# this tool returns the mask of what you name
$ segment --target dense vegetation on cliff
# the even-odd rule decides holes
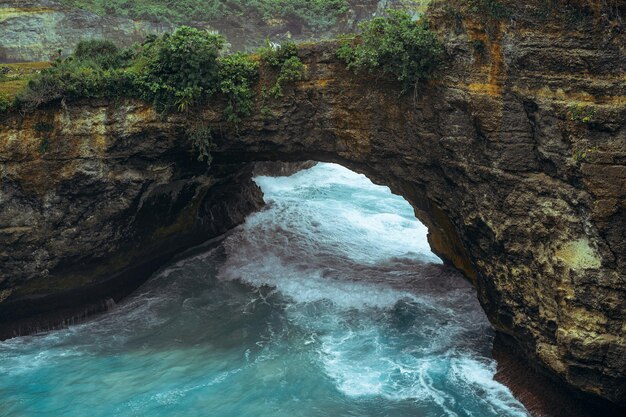
[[[408,13],[401,11],[390,11],[388,17],[377,17],[360,25],[362,33],[359,37],[344,37],[338,52],[339,57],[345,60],[349,68],[357,72],[366,70],[370,72],[378,72],[391,75],[401,82],[405,90],[415,86],[420,82],[431,78],[440,62],[443,51],[435,33],[429,30],[427,23],[423,21],[415,22]]]
[[[24,90],[16,96],[13,106],[26,110],[54,101],[87,98],[139,98],[153,103],[159,111],[177,110],[186,111],[193,105],[205,103],[211,96],[220,95],[226,98],[225,112],[230,120],[235,122],[252,111],[253,84],[258,77],[259,66],[264,65],[275,73],[276,83],[268,87],[268,96],[280,97],[283,84],[300,78],[304,67],[297,56],[295,45],[269,46],[261,50],[260,57],[238,53],[228,55],[223,53],[225,40],[222,36],[205,31],[183,26],[172,33],[161,37],[151,36],[142,44],[127,50],[121,50],[108,40],[81,41],[73,55],[66,59],[60,59],[32,79]]]
[[[255,15],[264,20],[275,19],[297,19],[307,26],[319,29],[323,29],[335,24],[338,18],[348,10],[348,2],[344,0],[179,0],[175,1],[161,0],[58,0],[63,4],[97,13],[102,15],[107,14],[128,17],[135,19],[182,24],[192,21],[208,21],[229,16],[246,16]]]
[[[108,40],[90,40],[80,42],[73,55],[65,59],[59,58],[48,68],[35,75],[11,103],[6,100],[0,102],[0,112],[12,106],[25,112],[50,103],[87,98],[136,98],[152,103],[159,112],[179,111],[185,112],[194,106],[206,104],[215,97],[227,121],[236,125],[256,110],[263,113],[267,102],[283,97],[285,85],[302,79],[305,69],[295,44],[273,45],[269,43],[256,54],[225,53],[225,38],[220,35],[190,27],[182,26],[171,34],[149,37],[141,44],[129,49],[121,49]],[[376,18],[362,26],[363,33],[360,37],[345,38],[337,52],[350,68],[358,72],[366,70],[383,76],[396,78],[406,89],[432,77],[439,62],[442,51],[436,36],[423,22],[415,22],[406,12],[390,12],[388,16]],[[210,127],[193,121],[191,116],[187,128],[187,135],[201,160],[211,163],[212,133]],[[261,67],[264,75],[261,84],[259,81]]]
[[[282,97],[284,85],[301,79],[305,69],[294,43],[277,46],[269,44],[254,55],[224,53],[226,38],[210,32],[184,26],[170,34],[148,37],[141,45],[122,50],[108,40],[81,41],[73,55],[65,59],[58,58],[51,67],[34,76],[23,91],[18,93],[12,105],[17,108],[28,110],[51,102],[85,98],[137,98],[153,103],[159,111],[186,110],[195,105],[206,103],[209,98],[220,95],[226,102],[224,109],[229,121],[236,122],[253,112],[254,90],[261,66],[265,68],[265,85],[260,85],[261,101]],[[345,38],[338,52],[351,69],[393,76],[407,88],[432,77],[439,62],[442,51],[436,36],[423,22],[416,22],[405,12],[390,12],[388,16],[375,18],[361,26],[363,34],[357,37]],[[0,105],[0,110],[5,110],[10,104],[5,101]]]

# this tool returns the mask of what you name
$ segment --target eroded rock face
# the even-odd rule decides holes
[[[206,163],[199,162],[180,137],[159,135],[158,131],[170,132],[171,125],[157,122],[155,135],[144,130],[147,110],[137,113],[137,107],[110,108],[101,104],[70,107],[65,111],[40,113],[33,119],[3,121],[0,144],[0,243],[0,339],[58,326],[69,318],[104,309],[109,299],[117,300],[132,291],[162,264],[181,251],[224,233],[243,221],[248,214],[259,209],[263,203],[261,191],[251,179],[253,166],[249,164],[217,167],[209,173]]]
[[[225,122],[219,101],[193,114],[215,128],[214,168],[256,161],[335,161],[365,174],[407,198],[429,230],[431,247],[475,282],[482,305],[496,329],[512,337],[531,360],[578,390],[622,404],[626,402],[626,93],[623,79],[625,35],[598,24],[579,32],[556,22],[515,21],[515,25],[502,22],[485,27],[478,21],[450,22],[442,10],[433,10],[431,20],[444,39],[450,60],[440,79],[408,95],[401,95],[396,83],[350,74],[335,57],[333,43],[305,46],[299,51],[306,64],[306,77],[287,92],[282,100],[258,102],[256,113],[236,128]],[[167,214],[177,198],[164,199],[164,205],[152,204],[148,240],[134,239],[135,216],[153,187],[174,196],[187,189],[187,207],[195,205],[204,181],[192,162],[184,136],[185,116],[177,114],[164,119],[142,103],[70,103],[67,109],[47,109],[21,118],[13,115],[0,130],[0,158],[3,163],[0,243],[2,266],[0,307],[27,301],[39,290],[61,296],[78,282],[61,279],[75,264],[126,252],[125,244],[141,251],[145,242],[160,243],[180,235]],[[42,137],[35,127],[41,122],[52,124],[46,152],[41,152]],[[193,223],[211,216],[193,208]],[[65,217],[76,205],[85,207],[82,213]],[[272,83],[273,74],[262,74],[261,83]],[[103,241],[93,232],[110,230]]]
[[[289,162],[280,162],[266,161],[264,162],[259,162],[255,163],[253,174],[256,176],[264,176],[277,177],[290,176],[302,170],[305,170],[313,167],[318,163],[315,161]]]

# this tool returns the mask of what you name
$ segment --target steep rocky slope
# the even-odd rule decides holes
[[[219,102],[193,113],[193,117],[215,128],[214,170],[260,160],[335,161],[364,173],[407,198],[415,208],[417,216],[429,226],[431,245],[444,259],[460,268],[476,285],[481,303],[495,327],[516,342],[529,359],[577,390],[621,404],[626,404],[626,86],[624,75],[626,35],[594,14],[592,25],[572,25],[558,13],[554,19],[536,20],[531,2],[526,13],[509,20],[485,22],[475,18],[455,18],[444,6],[430,11],[433,24],[445,40],[449,61],[438,80],[420,88],[415,95],[401,96],[396,83],[352,74],[336,59],[333,43],[305,46],[299,51],[307,67],[306,76],[280,100],[256,103],[259,111],[236,128],[224,121]],[[168,240],[189,233],[212,216],[198,201],[205,176],[193,161],[185,134],[188,115],[177,114],[164,118],[142,103],[79,102],[6,119],[0,133],[0,157],[2,168],[0,315],[6,328],[38,306],[142,263],[150,246],[169,247]],[[271,74],[263,74],[261,84],[270,82]]]
[[[111,17],[102,17],[80,10],[67,8],[48,0],[0,0],[0,62],[47,61],[57,58],[59,50],[68,55],[80,39],[93,38],[103,38],[110,39],[121,45],[128,46],[141,41],[150,33],[161,33],[172,28],[168,25]]]
[[[130,46],[136,42],[141,42],[147,34],[171,31],[175,25],[166,21],[155,22],[137,21],[111,15],[101,16],[82,10],[68,7],[51,0],[0,0],[0,62],[47,61],[57,56],[59,50],[68,55],[82,38],[104,38],[112,40],[120,46]],[[386,7],[401,7],[418,11],[423,9],[428,0],[349,0],[349,9],[332,27],[320,29],[308,28],[296,19],[271,19],[256,15],[234,14],[207,22],[197,22],[192,15],[186,24],[219,32],[225,35],[235,50],[248,49],[262,45],[267,37],[275,42],[291,38],[295,40],[307,40],[333,36],[334,34],[354,31],[358,22],[368,18]]]
[[[261,191],[251,179],[253,166],[249,164],[221,166],[208,173],[206,163],[198,162],[191,151],[182,146],[176,135],[165,141],[163,136],[142,136],[138,126],[118,127],[117,122],[138,115],[123,114],[121,109],[110,113],[101,103],[29,120],[19,120],[16,124],[2,125],[0,214],[0,339],[51,328],[78,317],[105,309],[110,299],[119,300],[145,281],[146,277],[174,255],[185,249],[222,234],[242,222],[247,215],[259,209],[263,203]],[[142,138],[129,139],[134,130]]]

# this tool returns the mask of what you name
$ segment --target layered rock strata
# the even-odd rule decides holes
[[[578,30],[559,20],[519,19],[485,23],[477,19],[453,20],[442,7],[432,11],[431,22],[445,40],[448,59],[439,79],[417,89],[414,94],[402,94],[394,82],[365,75],[354,76],[335,56],[333,43],[304,46],[299,52],[306,65],[306,76],[277,100],[259,100],[256,113],[236,127],[226,123],[219,101],[194,112],[194,117],[214,127],[214,168],[258,161],[331,161],[363,173],[408,199],[418,216],[429,228],[431,248],[463,272],[476,286],[480,301],[495,328],[515,341],[529,360],[578,391],[621,404],[626,404],[626,93],[624,78],[626,35],[600,23]],[[201,223],[208,214],[197,207],[207,177],[195,170],[184,133],[188,116],[177,114],[165,118],[143,103],[78,102],[21,116],[11,116],[0,130],[2,170],[0,309],[4,323],[12,305],[34,306],[33,297],[53,295],[61,297],[84,280],[136,264],[153,245],[185,235],[180,226]],[[73,269],[107,257],[116,260],[101,269],[79,275]],[[36,129],[37,123],[47,123],[53,127],[45,138]],[[273,82],[274,74],[263,73],[259,86]],[[153,187],[165,198],[150,199]],[[84,207],[77,214],[69,208]],[[139,240],[133,230],[143,231]]]
[[[111,300],[117,301],[137,287],[162,264],[181,251],[224,233],[243,221],[248,214],[259,209],[263,205],[262,192],[251,179],[253,166],[247,163],[218,167],[209,173],[206,163],[198,162],[194,153],[181,144],[181,138],[143,133],[142,117],[135,119],[136,125],[117,125],[121,121],[136,118],[138,113],[125,113],[124,107],[113,110],[102,104],[92,104],[38,115],[33,119],[9,120],[1,129],[0,162],[0,339],[53,328],[74,319],[106,309]],[[52,131],[42,131],[43,125],[54,126]]]

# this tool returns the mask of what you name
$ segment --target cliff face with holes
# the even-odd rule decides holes
[[[429,229],[431,247],[475,283],[481,303],[495,327],[516,342],[530,360],[575,389],[622,405],[626,403],[626,94],[624,73],[626,36],[615,21],[603,24],[602,15],[591,15],[594,25],[573,25],[560,18],[489,21],[452,17],[442,8],[431,10],[431,21],[444,39],[449,60],[439,79],[403,97],[394,82],[349,74],[335,56],[333,43],[304,46],[299,52],[306,65],[306,79],[287,89],[282,99],[257,103],[257,112],[236,128],[225,122],[219,101],[193,113],[194,120],[213,126],[215,150],[211,173],[196,162],[184,134],[190,115],[176,114],[163,118],[143,103],[80,102],[5,119],[0,130],[0,320],[7,336],[42,308],[47,315],[83,302],[82,293],[103,296],[124,286],[134,270],[133,280],[152,268],[140,269],[148,258],[153,266],[170,254],[228,228],[258,204],[258,196],[249,184],[249,162],[266,160],[338,162],[366,174],[406,198]],[[273,82],[273,74],[263,73],[260,84]]]

